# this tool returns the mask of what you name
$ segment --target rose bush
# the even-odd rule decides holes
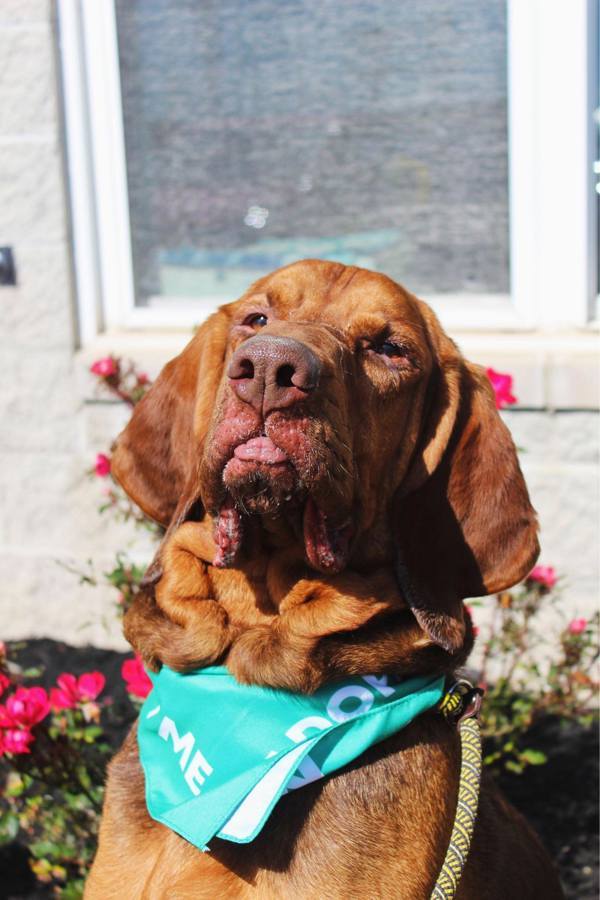
[[[485,763],[494,769],[505,768],[512,773],[520,773],[529,765],[539,765],[546,761],[545,753],[530,744],[533,728],[544,716],[587,725],[597,716],[595,704],[598,688],[598,637],[600,616],[597,612],[591,620],[580,617],[568,621],[558,608],[560,599],[559,578],[552,566],[536,566],[521,585],[496,595],[491,624],[480,630],[483,647],[480,684],[486,690],[482,711],[482,723],[487,749]],[[553,629],[547,624],[553,620],[557,623]]]
[[[98,378],[98,389],[113,395],[133,407],[145,394],[151,384],[150,380],[145,372],[140,372],[132,361],[111,356],[96,360],[90,367],[90,372]]]
[[[31,868],[38,880],[52,886],[55,895],[67,898],[81,897],[85,878],[94,854],[104,788],[106,765],[115,749],[107,739],[106,726],[115,724],[112,699],[103,695],[106,681],[104,674],[98,671],[84,672],[78,676],[70,672],[60,674],[53,685],[25,684],[41,676],[36,672],[24,672],[3,654],[0,658],[0,685],[2,689],[0,712],[0,844],[17,840],[29,847]],[[131,662],[135,676],[126,688],[139,697],[149,680],[138,660],[130,659],[123,667]]]

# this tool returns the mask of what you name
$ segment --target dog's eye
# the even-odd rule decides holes
[[[382,335],[377,338],[362,337],[357,342],[357,347],[369,358],[378,360],[378,364],[385,364],[390,370],[401,372],[417,371],[420,367],[417,354],[412,346],[404,341],[397,342]]]
[[[246,325],[259,328],[265,327],[268,323],[268,317],[263,313],[253,313],[245,318],[243,324]]]
[[[378,344],[372,349],[381,356],[387,356],[388,359],[395,360],[401,360],[409,358],[409,349],[401,344],[396,344],[392,341],[384,341],[380,344]]]
[[[375,348],[377,353],[391,358],[400,357],[404,357],[408,354],[406,348],[399,345],[391,341],[385,341]]]

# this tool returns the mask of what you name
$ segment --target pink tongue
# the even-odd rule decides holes
[[[213,566],[221,568],[225,568],[234,564],[243,540],[243,532],[242,519],[240,514],[231,501],[223,506],[215,523],[214,538],[217,547],[217,551],[213,560]]]
[[[255,461],[270,465],[287,462],[288,458],[285,453],[272,442],[270,438],[263,436],[251,439],[235,448],[234,453],[235,457],[244,461]]]
[[[319,571],[334,573],[341,571],[346,565],[348,557],[348,546],[351,533],[350,525],[343,528],[335,528],[328,524],[327,518],[310,497],[306,504],[303,524],[306,555],[311,565]]]

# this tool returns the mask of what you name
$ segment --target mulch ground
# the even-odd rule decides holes
[[[599,795],[598,767],[599,752],[597,727],[584,728],[575,724],[548,720],[539,724],[531,735],[530,745],[545,751],[549,761],[543,766],[529,768],[521,776],[506,774],[500,778],[501,787],[511,801],[527,818],[536,830],[559,869],[566,897],[570,900],[597,900],[599,893],[598,811]],[[106,693],[113,698],[111,721],[107,728],[110,741],[118,748],[136,713],[127,697],[120,674],[120,666],[127,655],[92,647],[76,648],[57,642],[43,639],[10,645],[9,655],[24,667],[37,666],[45,671],[39,682],[49,685],[65,670],[77,674],[96,669],[105,673],[107,681]],[[0,849],[0,899],[5,900],[46,900],[51,894],[38,887],[29,869],[27,849],[17,843]]]

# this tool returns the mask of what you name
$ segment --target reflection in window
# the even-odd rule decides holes
[[[151,0],[116,0],[137,303],[159,296],[236,298],[254,278],[297,258],[321,257],[383,270],[418,293],[508,293],[508,239],[505,0],[344,0]]]

